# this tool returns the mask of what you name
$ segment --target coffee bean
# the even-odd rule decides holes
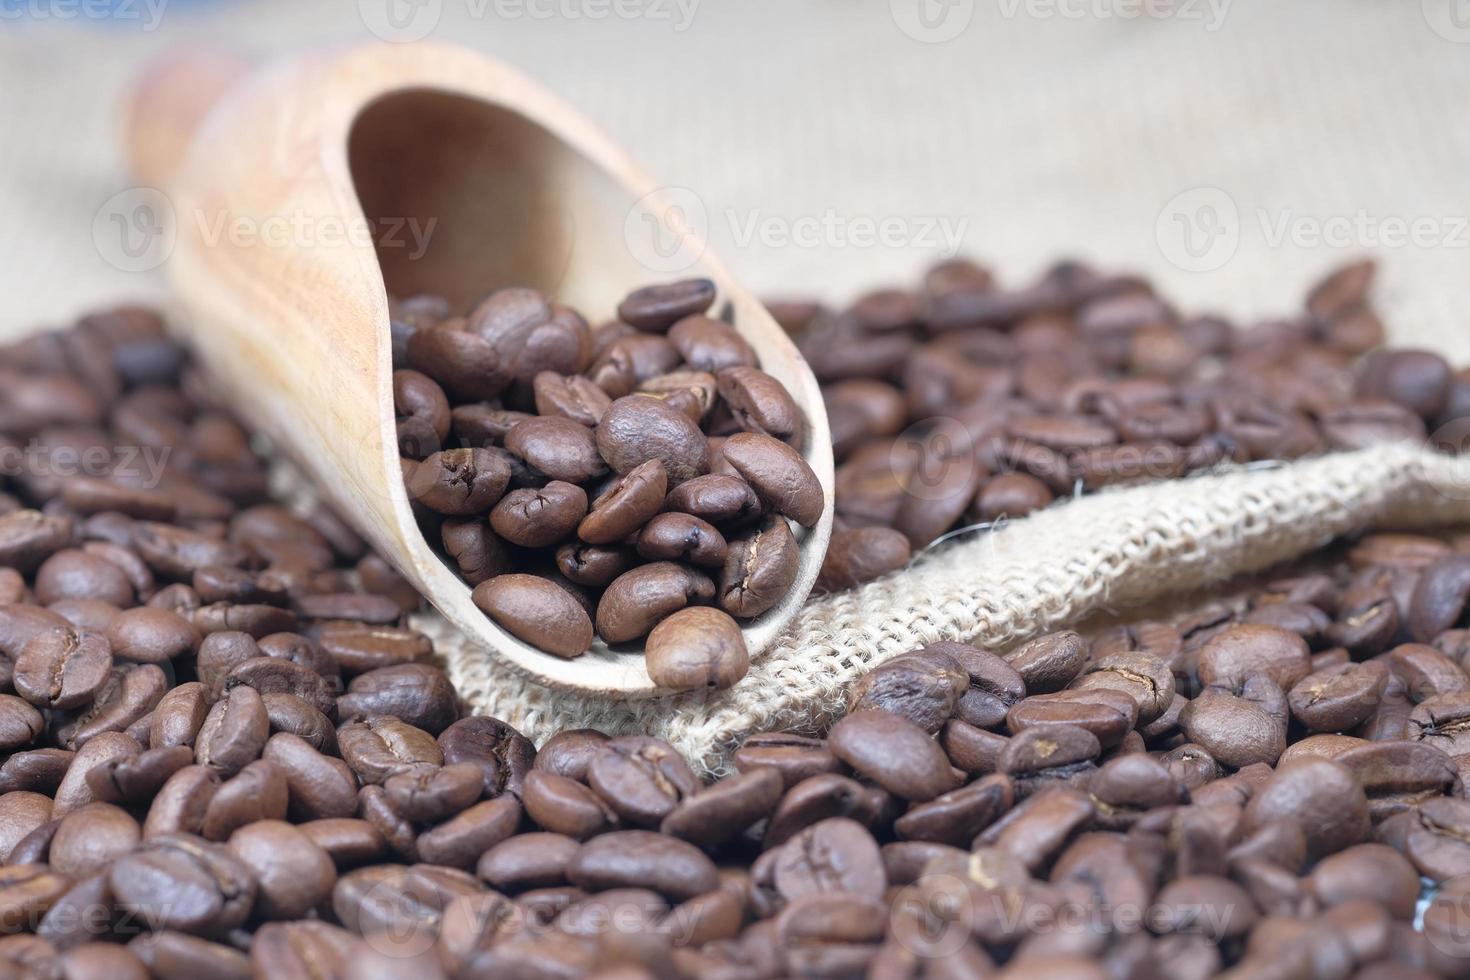
[[[756,768],[747,773],[726,778],[684,800],[661,823],[660,832],[678,837],[704,847],[714,847],[730,842],[758,821],[771,815],[782,795],[784,784],[779,771],[768,768]]]
[[[958,700],[970,687],[970,676],[952,657],[940,650],[926,649],[887,660],[851,686],[848,693],[850,710],[878,709],[901,715],[931,734],[937,731],[955,710]]]
[[[1179,719],[1181,728],[1190,741],[1198,744],[1220,763],[1237,768],[1259,762],[1274,763],[1285,749],[1285,699],[1273,680],[1265,674],[1251,674],[1246,677],[1238,694],[1233,688],[1209,687],[1184,708]]]
[[[1294,717],[1311,731],[1345,731],[1364,721],[1379,705],[1388,681],[1388,670],[1380,662],[1372,661],[1362,664],[1347,664],[1312,673],[1300,681],[1288,691],[1288,700]]]
[[[926,732],[903,717],[881,710],[865,710],[848,715],[833,727],[829,739],[830,748],[841,760],[863,775],[904,799],[921,802],[932,799],[955,788],[955,780],[946,755]]]
[[[1071,683],[1073,687],[1080,690],[1109,689],[1121,690],[1134,698],[1138,705],[1138,725],[1144,726],[1161,717],[1173,702],[1176,689],[1174,676],[1165,663],[1145,653],[1132,652],[1100,657],[1088,663],[1080,676]]]
[[[343,721],[379,715],[391,715],[406,723],[436,734],[448,727],[459,716],[455,693],[446,675],[437,668],[426,664],[410,663],[381,668],[358,676],[351,681],[346,692],[337,699],[337,712]]]
[[[774,860],[773,874],[775,887],[784,898],[791,902],[806,895],[830,892],[846,892],[880,899],[886,886],[886,877],[879,849],[871,834],[859,824],[849,819],[838,817],[820,822],[804,830],[781,847]]]
[[[677,839],[646,831],[617,831],[596,838],[582,845],[566,866],[566,875],[570,882],[593,891],[601,891],[612,888],[646,887],[674,900],[688,899],[711,891],[718,885],[718,873],[712,861],[695,847]]]
[[[799,552],[796,540],[784,518],[772,517],[759,529],[743,537],[731,540],[718,583],[719,605],[733,616],[748,619],[761,615],[786,597],[799,568]]]
[[[590,511],[577,528],[578,537],[591,544],[610,545],[621,541],[637,531],[656,515],[662,505],[667,486],[667,476],[661,460],[651,459],[640,464],[618,479],[611,489],[596,499]]]
[[[690,603],[711,599],[715,590],[714,583],[706,576],[692,569],[670,562],[655,562],[632,569],[612,582],[598,602],[596,620],[598,634],[609,643],[627,642],[645,635],[662,620]]]
[[[226,845],[236,858],[250,870],[258,886],[253,914],[265,919],[291,919],[303,917],[329,895],[336,880],[336,870],[330,858],[297,828],[281,821],[265,820],[242,827],[231,834]]]
[[[537,825],[548,831],[578,840],[589,838],[614,826],[619,819],[609,805],[588,787],[570,778],[539,769],[526,775],[522,796],[527,814]]]
[[[244,923],[255,901],[257,884],[249,869],[221,844],[212,844],[188,834],[173,834],[149,838],[136,850],[114,861],[107,877],[120,909],[142,917],[156,928],[174,929],[200,935],[220,935]]]
[[[250,763],[233,776],[223,781],[208,802],[201,827],[201,835],[211,841],[224,841],[239,827],[261,820],[284,820],[288,812],[289,789],[282,772],[271,762],[261,759]]]
[[[92,701],[111,675],[113,650],[105,636],[85,631],[59,630],[38,634],[26,644],[15,661],[13,681],[16,691],[32,703],[53,710],[76,708]]]
[[[224,776],[232,775],[259,757],[269,735],[269,719],[259,693],[251,687],[240,685],[233,688],[211,708],[197,736],[195,756],[197,764],[210,766]]]
[[[760,767],[771,767],[781,774],[784,786],[788,789],[814,775],[837,772],[841,764],[823,740],[793,734],[759,733],[749,737],[733,755],[733,762],[740,771],[747,772]]]
[[[1027,693],[1034,694],[1047,693],[1062,689],[1078,675],[1087,659],[1088,652],[1087,643],[1074,631],[1063,631],[1039,637],[1020,646],[1005,655],[1006,662],[1019,673],[1025,683]]]
[[[432,656],[433,648],[429,638],[416,630],[400,627],[366,625],[340,621],[326,624],[317,633],[317,643],[345,673],[362,673],[394,664],[426,661]]]
[[[703,689],[719,690],[732,686],[745,676],[749,663],[749,654],[738,624],[726,613],[708,607],[691,607],[675,611],[652,628],[646,641],[645,656],[650,677],[659,687],[676,691]]]
[[[745,524],[760,514],[761,505],[750,485],[738,477],[729,474],[711,473],[689,479],[670,490],[663,505],[668,511],[691,514],[723,529]]]
[[[1309,855],[1313,859],[1365,840],[1370,831],[1366,796],[1350,771],[1340,764],[1326,759],[1304,758],[1281,767],[1251,799],[1244,816],[1245,830],[1252,830],[1273,819],[1288,818],[1297,820],[1307,836]]]
[[[192,977],[208,976],[228,980],[247,980],[251,975],[250,960],[245,954],[226,945],[205,940],[176,931],[165,930],[140,934],[127,944],[127,948],[144,966],[151,975],[162,980],[187,980]]]
[[[772,437],[752,432],[742,432],[731,436],[723,445],[723,457],[741,478],[749,484],[761,501],[773,510],[807,527],[815,526],[824,508],[825,493],[811,468],[796,450]]]
[[[588,378],[581,376],[567,376],[548,371],[538,374],[533,382],[536,411],[540,416],[565,418],[589,428],[597,426],[612,400]]]
[[[410,771],[422,765],[438,766],[443,764],[443,751],[432,735],[390,716],[375,716],[343,725],[338,731],[338,740],[343,758],[363,782],[379,784],[398,772]]]
[[[495,577],[477,586],[471,596],[476,606],[499,625],[518,638],[552,654],[569,658],[579,656],[589,648],[593,639],[592,622],[586,611],[571,595],[549,580],[527,574],[509,574]]]
[[[1299,636],[1278,627],[1259,625],[1238,625],[1231,627],[1205,644],[1197,654],[1197,670],[1200,682],[1207,685],[1257,672],[1264,673],[1286,691],[1310,673],[1311,667],[1307,644]]]
[[[690,515],[675,513],[665,513],[653,517],[639,532],[636,545],[639,555],[649,561],[683,561],[701,567],[720,567],[724,565],[728,546],[723,536],[710,524]]]
[[[851,588],[902,568],[908,564],[912,556],[911,544],[904,535],[892,529],[875,527],[862,527],[833,532],[817,583],[819,589],[833,592]]]
[[[279,732],[269,737],[261,756],[271,763],[285,781],[288,788],[288,811],[292,818],[301,821],[351,817],[355,813],[357,802],[357,781],[352,769],[340,759],[325,754],[298,736],[285,732]]]
[[[689,316],[704,313],[714,302],[717,290],[709,279],[690,279],[672,283],[648,286],[633,291],[619,304],[617,312],[620,319],[638,329],[653,332],[664,332],[675,323]]]
[[[672,812],[682,800],[698,791],[698,783],[687,763],[664,741],[642,736],[626,736],[609,740],[594,753],[588,765],[588,783],[597,794],[621,818],[636,826],[655,826]]]
[[[626,475],[644,463],[656,459],[662,464],[670,485],[674,486],[707,472],[710,465],[709,447],[705,436],[689,418],[660,400],[642,395],[633,395],[616,399],[604,415],[595,432],[596,446],[602,457],[615,472]]]
[[[587,514],[587,497],[584,490],[572,484],[555,480],[538,489],[522,489],[510,491],[491,511],[490,524],[496,533],[511,543],[532,548],[547,547],[558,543],[570,535]]]
[[[254,973],[267,976],[308,977],[315,972],[335,975],[343,971],[351,958],[364,952],[362,941],[340,927],[319,920],[265,923],[255,932],[250,945],[250,957]]]

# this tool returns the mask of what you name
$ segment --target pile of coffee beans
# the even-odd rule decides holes
[[[85,980],[287,977],[397,978],[872,978],[1344,978],[1470,977],[1470,535],[1368,534],[1222,595],[1181,618],[1050,633],[1005,650],[939,642],[885,662],[850,689],[846,714],[824,734],[755,734],[735,750],[730,774],[708,782],[669,744],[649,736],[569,729],[536,746],[504,721],[466,714],[426,637],[408,624],[421,599],[330,511],[274,503],[252,442],[148,312],[120,309],[0,350],[0,434],[0,975]]]
[[[932,268],[917,291],[886,290],[866,295],[842,312],[828,312],[811,303],[771,303],[772,312],[794,336],[822,385],[837,458],[835,533],[820,584],[835,591],[903,566],[917,550],[956,527],[1020,517],[1063,497],[1109,485],[1171,478],[1226,463],[1292,459],[1330,450],[1360,448],[1390,439],[1417,439],[1470,413],[1470,370],[1455,371],[1433,352],[1383,348],[1384,330],[1369,301],[1374,267],[1365,261],[1335,271],[1309,292],[1302,311],[1281,319],[1239,327],[1217,316],[1183,316],[1137,277],[1106,275],[1077,263],[1061,263],[1026,288],[1002,290],[987,269],[957,259]]]
[[[714,283],[701,279],[645,287],[626,296],[614,320],[593,331],[578,313],[524,287],[497,290],[461,317],[441,297],[419,296],[394,304],[394,395],[405,484],[427,538],[436,543],[471,586],[477,607],[508,632],[543,651],[570,659],[586,652],[596,635],[610,645],[643,641],[648,670],[655,683],[672,690],[728,687],[745,675],[749,658],[738,623],[762,615],[785,597],[798,569],[798,547],[791,522],[810,528],[823,514],[824,491],[800,452],[808,429],[803,414],[782,383],[760,369],[755,351],[727,322],[706,315],[717,300]]]

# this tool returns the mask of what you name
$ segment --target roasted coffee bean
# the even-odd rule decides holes
[[[698,791],[698,782],[685,760],[666,742],[645,736],[626,736],[612,739],[600,746],[589,761],[587,773],[588,783],[596,793],[619,817],[636,826],[655,826],[671,813],[683,799]]]
[[[231,669],[223,681],[222,694],[227,697],[237,688],[248,687],[261,694],[288,694],[298,698],[316,710],[326,715],[334,710],[335,700],[332,684],[320,674],[291,660],[275,657],[257,657],[242,662]],[[421,665],[409,664],[403,666],[413,668]]]
[[[39,634],[26,643],[15,661],[13,680],[15,690],[33,704],[53,710],[75,709],[92,701],[111,675],[113,650],[106,637],[98,633],[86,631],[58,630]]]
[[[511,491],[490,512],[490,525],[499,536],[514,544],[530,548],[548,547],[557,544],[572,534],[587,513],[587,495],[581,487],[562,481],[553,481],[537,489],[520,489]]]
[[[261,756],[271,763],[284,779],[288,789],[288,811],[292,818],[301,821],[351,817],[356,812],[358,784],[353,771],[343,760],[325,754],[298,736],[283,731],[269,737]]]
[[[170,930],[140,934],[127,944],[127,948],[143,965],[152,976],[165,980],[185,980],[189,978],[206,976],[229,980],[247,980],[251,975],[251,963],[247,955],[229,946]]]
[[[1133,727],[1137,719],[1137,703],[1129,693],[1110,688],[1097,687],[1083,690],[1069,690],[1028,697],[1012,706],[1006,716],[1007,727],[1015,735],[1029,728],[1063,725],[1083,728],[1091,732],[1105,748],[1119,743]]]
[[[717,527],[728,528],[743,525],[756,518],[761,512],[761,504],[750,485],[740,478],[731,474],[711,473],[687,480],[670,490],[662,506],[672,512],[686,513],[709,522]]]
[[[1063,631],[1042,636],[1019,646],[1005,655],[1005,659],[1023,678],[1028,694],[1046,693],[1062,689],[1078,675],[1087,659],[1088,647],[1085,641],[1074,631]]]
[[[638,535],[636,545],[639,555],[649,561],[681,561],[704,567],[722,567],[725,562],[728,546],[723,536],[710,524],[690,515],[671,512],[655,516],[645,524]]]
[[[340,720],[345,721],[379,715],[392,715],[404,722],[436,734],[448,727],[458,716],[456,695],[446,675],[437,668],[427,664],[411,663],[380,668],[360,675],[349,683],[347,691],[337,699],[336,706]]]
[[[880,899],[887,884],[880,851],[871,834],[861,825],[849,819],[837,817],[822,821],[804,830],[781,847],[775,854],[772,870],[775,889],[790,902],[805,895],[841,891]]]
[[[1286,700],[1272,678],[1264,674],[1248,674],[1239,688],[1209,687],[1182,709],[1179,725],[1190,741],[1201,746],[1218,762],[1237,768],[1260,762],[1274,763],[1286,747]]]
[[[1252,798],[1244,813],[1244,829],[1248,831],[1275,819],[1295,819],[1307,837],[1309,857],[1314,859],[1367,839],[1370,829],[1367,799],[1350,770],[1333,760],[1304,758],[1280,767]]]
[[[382,834],[367,820],[348,818],[325,818],[299,824],[303,833],[331,856],[339,868],[359,866],[382,858],[387,853],[387,843]]]
[[[707,438],[688,417],[659,399],[640,394],[619,398],[612,403],[595,430],[596,446],[602,457],[616,473],[627,474],[646,462],[657,459],[662,465],[671,487],[710,471],[710,456]]]
[[[715,847],[733,840],[757,822],[771,815],[782,795],[784,787],[780,772],[769,768],[756,768],[747,773],[726,778],[686,799],[661,822],[660,830],[704,847]]]
[[[108,875],[109,886],[120,908],[139,916],[157,928],[174,929],[200,935],[221,935],[242,924],[248,916],[256,898],[257,884],[250,870],[223,845],[213,844],[188,834],[171,834],[146,839],[138,849],[114,861]]]
[[[1348,730],[1361,723],[1378,707],[1388,682],[1388,670],[1381,662],[1371,661],[1363,664],[1346,664],[1321,670],[1305,677],[1289,690],[1288,699],[1294,717],[1310,731],[1340,732]]]
[[[621,541],[638,531],[660,511],[667,488],[667,474],[660,459],[654,458],[640,464],[618,479],[609,490],[594,501],[590,511],[577,527],[577,536],[590,544],[610,545]]]
[[[940,649],[926,648],[885,662],[863,677],[848,690],[850,710],[879,709],[901,715],[932,734],[937,731],[954,711],[959,699],[970,688],[970,677],[956,660]]]
[[[443,764],[443,751],[432,735],[390,716],[375,716],[343,725],[338,731],[338,742],[343,758],[364,783],[379,784],[398,772],[410,771],[423,765],[438,766]]]
[[[817,583],[819,589],[834,592],[850,588],[905,567],[913,557],[910,543],[904,535],[892,529],[875,527],[861,527],[836,531],[832,536]]]
[[[195,756],[197,764],[210,766],[224,776],[232,775],[259,757],[270,734],[269,719],[259,693],[251,687],[237,685],[211,708],[195,740]]]
[[[825,741],[793,734],[757,734],[747,738],[731,759],[742,773],[760,767],[775,768],[780,774],[787,789],[813,775],[836,772],[841,764],[827,747]]]
[[[585,609],[573,596],[550,580],[536,576],[516,573],[498,576],[478,585],[471,594],[476,606],[497,624],[518,638],[549,653],[568,658],[579,656],[590,647],[593,639],[593,624]]]
[[[401,663],[421,662],[429,659],[434,651],[429,638],[416,630],[400,627],[361,624],[337,621],[326,624],[316,634],[316,641],[344,673],[355,674]]]
[[[483,888],[471,875],[455,869],[421,865],[379,865],[354,871],[339,878],[332,892],[332,906],[337,918],[345,927],[362,936],[392,931],[399,935],[436,935],[443,911],[455,897],[483,892]]]
[[[566,418],[590,429],[598,424],[612,400],[588,378],[581,376],[567,376],[547,371],[537,375],[532,384],[536,410],[540,416]]]
[[[600,589],[631,568],[636,560],[631,548],[568,543],[559,547],[556,554],[557,569],[569,582],[591,589]]]
[[[1239,679],[1250,673],[1264,673],[1284,690],[1288,690],[1312,671],[1308,646],[1300,636],[1279,627],[1243,624],[1230,627],[1204,645],[1197,654],[1196,667],[1200,682],[1205,685]]]
[[[631,292],[619,305],[617,311],[620,319],[638,329],[653,332],[665,332],[679,320],[707,311],[714,302],[717,290],[709,279],[690,279],[672,283],[647,286]]]
[[[105,683],[98,691],[91,705],[83,709],[74,719],[57,729],[57,736],[68,748],[78,748],[91,738],[103,732],[124,730],[146,716],[159,702],[167,687],[167,680],[162,670],[154,664],[116,665]],[[0,695],[0,747],[8,741],[6,733],[12,726],[6,723],[6,696]]]
[[[288,813],[289,790],[283,774],[271,762],[263,759],[252,762],[222,783],[209,800],[201,827],[201,835],[210,841],[224,841],[237,828],[259,820],[284,820]]]
[[[201,765],[187,765],[177,770],[167,779],[150,805],[144,824],[144,837],[149,838],[174,833],[198,834],[202,827],[209,804],[222,782],[217,770]]]
[[[1144,653],[1130,652],[1100,657],[1088,663],[1081,674],[1072,683],[1072,687],[1080,690],[1107,689],[1119,690],[1132,696],[1138,705],[1137,725],[1145,726],[1162,716],[1172,703],[1176,690],[1175,679],[1168,666],[1156,658]]]
[[[193,763],[193,752],[189,746],[173,745],[144,751],[134,756],[124,755],[109,759],[87,771],[86,782],[93,798],[101,801],[137,804],[149,802],[159,793],[164,785],[176,772]],[[99,740],[95,739],[87,745],[94,745]]]
[[[831,749],[843,762],[896,795],[911,801],[927,801],[955,788],[955,779],[947,758],[938,745],[925,731],[903,717],[880,710],[863,710],[847,716],[833,727],[829,739]]]
[[[616,825],[619,817],[601,797],[582,783],[546,770],[533,770],[525,779],[522,796],[527,815],[542,829],[578,840],[589,838]]]
[[[720,574],[717,593],[720,606],[731,615],[746,619],[753,618],[768,611],[786,597],[799,569],[799,554],[797,542],[785,520],[772,517],[760,528],[730,542],[723,569]]]
[[[76,754],[66,750],[53,748],[44,748],[10,753],[0,767],[0,794],[21,790],[45,793],[52,793],[62,780]]]
[[[645,635],[662,620],[693,602],[708,600],[715,595],[715,584],[701,572],[670,562],[656,562],[635,568],[619,577],[610,584],[598,602],[596,620],[597,634],[610,643],[628,642]]]
[[[250,945],[251,975],[291,977],[310,977],[314,974],[336,975],[345,970],[354,957],[360,957],[365,949],[362,941],[344,929],[319,920],[264,923],[254,934]]]
[[[754,491],[760,500],[777,513],[790,518],[805,527],[814,526],[820,518],[824,508],[825,493],[811,468],[796,450],[772,437],[752,432],[741,432],[728,438],[722,448],[723,458]]]
[[[613,888],[648,888],[678,902],[712,891],[718,884],[718,872],[712,861],[696,847],[676,838],[648,831],[628,830],[604,834],[583,844],[567,865],[566,873],[568,882],[591,891],[603,891]]]
[[[336,880],[336,870],[329,856],[294,826],[277,820],[263,820],[240,828],[230,835],[227,846],[236,858],[249,869],[256,882],[257,892],[253,912],[258,917],[268,919],[293,919],[303,917],[329,895]]]
[[[732,686],[745,676],[750,661],[744,638],[737,623],[726,613],[711,608],[694,607],[675,611],[651,630],[646,643],[645,658],[650,677],[659,686],[670,690],[721,689]]]
[[[1466,839],[1470,826],[1470,801],[1446,797],[1437,797],[1423,802],[1409,817],[1408,830],[1403,842],[1403,852],[1423,876],[1440,882],[1466,874],[1470,867],[1470,840]]]

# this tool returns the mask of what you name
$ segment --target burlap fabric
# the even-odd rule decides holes
[[[957,244],[1016,282],[1064,252],[1149,274],[1187,310],[1214,309],[1240,319],[1293,310],[1309,281],[1350,255],[1373,252],[1384,262],[1378,301],[1397,342],[1430,346],[1465,364],[1470,356],[1464,92],[1470,88],[1470,27],[1452,19],[1456,0],[1171,0],[957,0],[928,7],[953,19],[914,22],[919,0],[710,0],[632,4],[637,17],[594,17],[598,3],[431,0],[439,12],[432,36],[477,47],[527,68],[591,114],[669,186],[692,189],[707,213],[710,245],[755,290],[848,299],[859,288],[905,281]],[[1470,518],[1470,475],[1458,464],[1395,448],[1088,497],[927,556],[912,569],[849,594],[816,599],[741,685],[721,697],[626,704],[594,702],[530,686],[427,619],[455,680],[477,709],[507,718],[536,738],[575,725],[657,731],[711,770],[744,733],[763,727],[814,728],[840,709],[842,685],[886,657],[939,637],[1002,645],[1106,606],[1141,602],[1295,556],[1341,533],[1376,524],[1425,526]],[[166,44],[207,37],[263,55],[329,42],[369,40],[374,0],[172,2],[156,23],[0,20],[0,335],[33,329],[120,298],[162,299],[161,276],[120,271],[94,244],[94,221],[109,198],[129,186],[118,151],[117,100],[137,68]],[[887,241],[862,234],[880,220],[898,229]],[[59,0],[11,5],[61,12]]]

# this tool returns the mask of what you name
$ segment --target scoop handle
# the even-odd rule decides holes
[[[144,69],[127,96],[125,144],[130,170],[139,183],[159,189],[169,186],[180,169],[202,120],[251,69],[251,60],[225,49],[190,46],[161,55]]]

